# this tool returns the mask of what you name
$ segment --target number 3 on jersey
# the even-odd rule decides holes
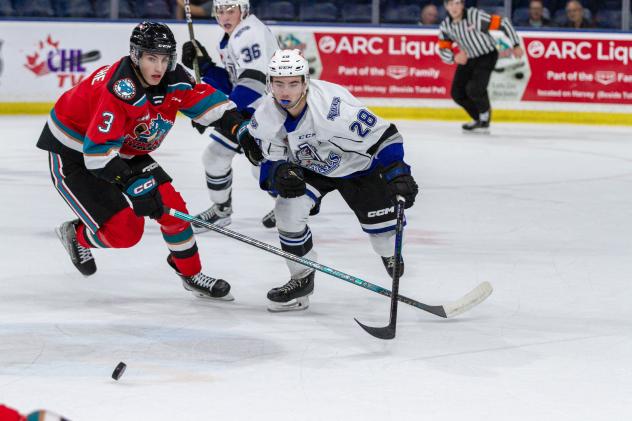
[[[358,112],[357,116],[357,120],[352,123],[349,127],[350,131],[355,132],[362,138],[366,137],[370,132],[372,127],[374,127],[377,121],[376,115],[371,114],[367,109],[363,109]],[[363,128],[363,125],[368,126]]]
[[[108,133],[110,131],[114,116],[112,113],[108,112],[104,112],[103,111],[102,116],[104,118],[103,123],[102,125],[97,126],[97,128],[100,132],[104,133]]]
[[[241,50],[241,52],[244,57],[244,62],[247,63],[259,58],[261,55],[260,46],[259,44],[255,44],[250,47],[247,47]]]

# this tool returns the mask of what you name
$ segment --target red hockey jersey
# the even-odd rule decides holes
[[[40,148],[62,154],[79,156],[77,152],[82,154],[86,167],[91,170],[100,170],[113,158],[118,155],[124,158],[149,153],[158,148],[173,125],[178,110],[202,125],[208,125],[221,118],[225,111],[236,107],[225,95],[208,84],[197,84],[181,65],[171,72],[166,73],[159,85],[144,88],[134,70],[129,56],[113,64],[100,68],[89,77],[65,93],[59,98],[49,116],[48,124],[55,140],[37,142]]]

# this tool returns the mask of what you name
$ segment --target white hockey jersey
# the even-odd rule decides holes
[[[401,137],[390,123],[372,113],[346,89],[338,85],[320,80],[311,80],[307,97],[307,106],[296,123],[285,110],[278,106],[271,94],[267,95],[253,116],[248,126],[249,132],[260,144],[265,158],[270,161],[287,160],[324,176],[338,178],[369,169],[374,159],[383,148],[395,143],[402,143]],[[378,148],[371,148],[379,143]]]
[[[240,85],[259,94],[259,98],[249,106],[256,108],[266,90],[265,77],[268,64],[275,51],[279,48],[278,41],[267,26],[260,21],[256,16],[251,14],[240,22],[229,37],[225,35],[218,47],[218,52],[225,68],[229,74],[233,89]],[[254,71],[244,73],[247,69]]]

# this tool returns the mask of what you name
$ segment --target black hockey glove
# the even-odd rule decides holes
[[[237,109],[233,108],[225,111],[221,118],[213,122],[211,125],[217,129],[223,134],[231,139],[237,143],[239,143],[237,136],[237,132],[243,123],[247,120]]]
[[[158,188],[158,184],[152,175],[142,174],[131,178],[122,187],[123,191],[132,203],[135,214],[139,216],[147,216],[153,219],[159,219],[164,213],[163,203]]]
[[[215,66],[215,64],[212,60],[208,54],[206,50],[198,41],[194,39],[193,41],[188,41],[183,44],[182,51],[182,62],[187,68],[192,69],[194,68],[193,64],[193,60],[197,57],[199,68],[203,69],[208,66]],[[203,56],[198,57],[195,46],[196,44]]]
[[[158,186],[156,181],[152,175],[144,174],[134,176],[130,167],[121,157],[115,157],[102,169],[97,172],[93,171],[96,176],[105,180],[118,186],[131,201],[135,214],[139,216],[148,216],[154,219],[160,218],[164,212],[161,197],[158,191]]]
[[[204,134],[205,131],[207,127],[201,124],[197,123],[193,120],[191,120],[191,123],[192,127],[196,129],[200,134]]]
[[[287,162],[280,164],[275,171],[274,180],[274,187],[281,197],[286,198],[292,198],[299,197],[305,194],[306,184],[305,185],[304,174],[302,168],[295,164]]]
[[[238,141],[243,150],[246,157],[254,166],[258,166],[262,162],[264,158],[261,150],[255,139],[249,132],[247,127],[247,123],[244,123],[238,131],[237,136]]]
[[[414,205],[415,198],[419,190],[418,186],[411,174],[410,167],[406,163],[399,161],[381,169],[380,172],[380,177],[385,181],[393,202],[396,202],[396,196],[399,195],[406,199],[405,208],[409,208]]]

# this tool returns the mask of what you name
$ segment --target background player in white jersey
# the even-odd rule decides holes
[[[394,256],[394,241],[396,220],[394,206],[396,195],[404,196],[407,208],[413,205],[418,189],[408,166],[404,161],[403,139],[394,125],[373,114],[343,87],[320,80],[309,81],[308,63],[298,50],[278,50],[273,57],[268,68],[268,85],[270,92],[255,112],[249,124],[240,129],[238,136],[246,153],[261,151],[265,160],[261,166],[260,185],[264,189],[278,194],[274,211],[282,249],[288,252],[315,260],[311,232],[307,224],[309,215],[318,213],[321,200],[327,193],[337,190],[356,215],[364,231],[368,233],[375,252],[381,256],[389,275],[393,276]],[[283,286],[268,291],[269,311],[301,310],[307,308],[314,285],[314,270],[286,260],[292,279]]]
[[[203,80],[228,95],[245,117],[250,117],[265,94],[267,65],[271,57],[279,47],[276,39],[272,33],[255,15],[249,14],[249,0],[213,0],[214,17],[226,33],[217,48],[224,67],[216,66],[205,49],[196,39],[183,44],[182,62],[186,66],[193,69],[193,61],[196,56],[195,43],[203,54],[198,60]],[[201,219],[222,226],[230,225],[232,210],[231,192],[232,188],[232,159],[242,149],[227,135],[215,129],[210,134],[212,141],[204,151],[203,158],[209,195],[213,205],[197,216]],[[274,213],[270,212],[263,219],[264,226],[274,227]],[[195,232],[207,231],[205,227],[193,225]],[[204,128],[198,128],[202,133]]]

